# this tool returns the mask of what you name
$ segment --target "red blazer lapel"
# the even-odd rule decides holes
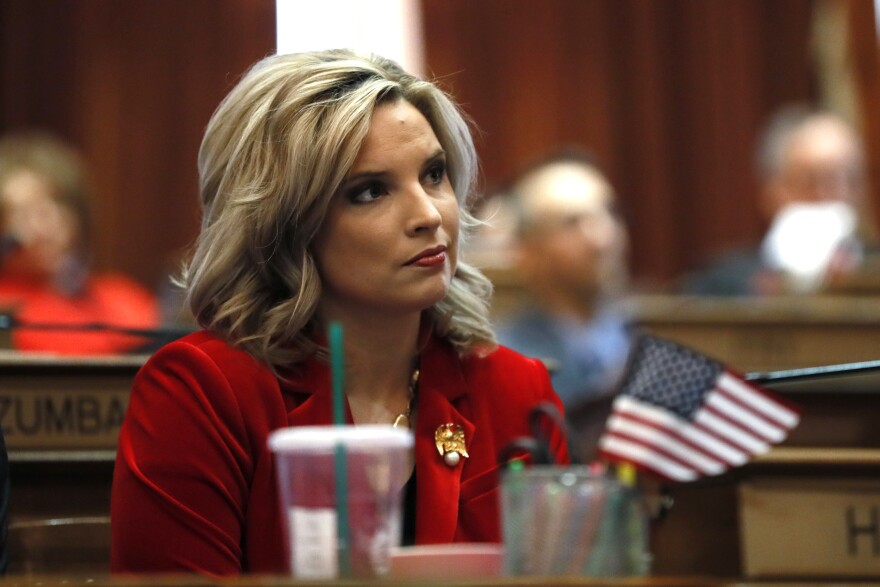
[[[304,362],[295,374],[291,373],[285,374],[286,380],[282,380],[286,404],[288,408],[288,426],[304,426],[329,425],[333,423],[333,402],[330,384],[330,366],[313,359]],[[353,424],[350,408],[346,398],[345,403],[345,412],[346,424]]]
[[[459,498],[462,472],[466,459],[462,458],[456,466],[449,467],[435,445],[435,430],[447,423],[461,426],[464,431],[466,446],[474,436],[475,427],[472,422],[458,410],[465,407],[468,390],[457,358],[453,350],[434,339],[422,353],[420,369],[421,373],[418,394],[418,411],[415,435],[415,460],[417,464],[417,501],[419,514],[416,525],[416,543],[421,544],[453,542],[458,523]]]

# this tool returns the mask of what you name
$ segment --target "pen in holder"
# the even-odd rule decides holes
[[[523,467],[520,461],[502,472],[502,514],[505,549],[505,569],[508,575],[575,575],[601,577],[647,575],[650,567],[647,515],[640,495],[635,487],[595,472],[586,466],[546,466]]]

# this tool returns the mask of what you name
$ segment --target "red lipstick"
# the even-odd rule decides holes
[[[446,260],[446,246],[439,246],[426,249],[405,263],[405,265],[411,265],[421,267],[435,267],[443,265]]]

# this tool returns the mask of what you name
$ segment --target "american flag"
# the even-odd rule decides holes
[[[645,335],[637,343],[620,391],[599,442],[599,456],[611,461],[624,461],[673,481],[691,481],[703,476],[720,474],[732,467],[743,465],[753,456],[768,451],[771,445],[782,441],[799,420],[799,413],[794,407],[771,392],[746,381],[720,363],[673,342]]]

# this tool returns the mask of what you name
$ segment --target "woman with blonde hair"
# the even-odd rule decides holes
[[[407,74],[391,61],[341,50],[269,57],[256,64],[221,103],[208,125],[199,156],[204,223],[183,279],[190,308],[203,329],[157,351],[137,376],[120,438],[112,501],[112,571],[117,572],[191,571],[216,575],[286,570],[272,459],[265,442],[270,432],[281,427],[331,424],[332,403],[325,331],[331,321],[343,325],[347,423],[410,426],[415,436],[412,476],[406,486],[404,536],[419,544],[470,541],[500,542],[497,453],[512,439],[529,433],[528,414],[541,401],[560,406],[543,365],[497,345],[488,321],[489,281],[458,258],[462,233],[473,222],[466,206],[474,188],[477,164],[470,132],[455,104],[434,85]],[[465,437],[463,454],[439,454],[434,434],[445,426],[452,426]],[[552,450],[561,462],[568,459],[563,438],[555,437]]]

